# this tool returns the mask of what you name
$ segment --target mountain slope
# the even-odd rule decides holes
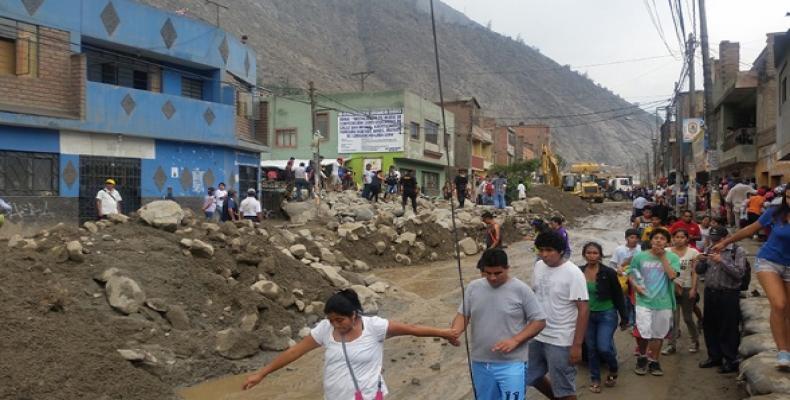
[[[371,70],[376,72],[365,81],[366,90],[407,88],[429,99],[438,100],[428,0],[235,0],[228,3],[231,8],[221,12],[221,26],[237,35],[246,34],[258,54],[259,76],[263,85],[302,87],[311,79],[323,92],[359,90],[359,81],[350,73]],[[496,117],[503,123],[545,123],[553,127],[555,150],[567,160],[592,160],[621,165],[641,163],[650,146],[648,126],[654,126],[653,117],[577,73],[555,62],[531,47],[488,30],[446,5],[438,3],[438,30],[445,96],[447,100],[473,96],[478,99],[488,115]],[[142,0],[147,3],[170,10],[188,8],[187,15],[214,22],[216,9],[202,0]],[[564,118],[544,118],[558,115],[577,115]]]

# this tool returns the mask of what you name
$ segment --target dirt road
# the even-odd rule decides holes
[[[399,338],[388,341],[385,347],[385,378],[390,388],[392,400],[413,400],[442,398],[448,400],[473,399],[464,350],[430,339]],[[722,376],[711,370],[700,370],[696,364],[705,357],[704,351],[695,355],[686,353],[687,341],[681,337],[679,354],[663,358],[662,365],[666,373],[663,377],[638,377],[632,371],[635,361],[632,355],[634,341],[628,332],[618,332],[616,338],[621,369],[619,385],[615,388],[605,388],[604,395],[611,400],[661,400],[674,398],[735,400],[746,397],[736,384],[734,375]],[[389,294],[378,315],[405,322],[446,326],[454,316],[460,297],[458,277],[455,262],[443,262],[420,266],[380,270],[375,274],[394,283],[400,289]],[[244,379],[243,375],[224,378],[184,390],[181,394],[188,400],[312,400],[322,398],[321,381],[322,353],[316,351],[293,364],[289,370],[272,375],[254,390],[242,393],[239,389]],[[606,203],[604,213],[584,220],[570,232],[575,261],[579,261],[580,248],[586,241],[595,240],[602,244],[608,256],[621,241],[627,225],[628,206]],[[530,242],[520,242],[508,248],[513,275],[528,282],[535,257]],[[597,397],[586,389],[589,382],[587,369],[581,365],[578,370],[577,383],[579,398],[590,399]],[[462,269],[466,281],[476,278],[475,257],[462,259]],[[530,398],[542,398],[533,389]]]

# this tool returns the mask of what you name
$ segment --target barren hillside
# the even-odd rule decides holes
[[[320,91],[357,90],[360,83],[349,74],[373,69],[376,73],[365,82],[367,90],[408,88],[430,99],[438,99],[435,77],[427,0],[233,0],[221,14],[221,26],[237,35],[248,34],[250,44],[257,50],[260,80],[263,85],[304,86],[308,80],[314,80]],[[618,164],[641,162],[649,148],[650,133],[644,122],[624,120],[627,115],[653,125],[652,117],[590,80],[552,60],[525,44],[488,30],[441,3],[439,33],[446,95],[448,99],[475,96],[491,116],[499,117],[502,123],[541,122],[554,126],[555,149],[565,158],[571,160],[594,160]],[[215,7],[202,0],[142,0],[150,4],[170,10],[186,8],[189,16],[215,22]],[[547,119],[543,117],[570,114],[579,116],[560,119]],[[608,110],[618,111],[596,114]]]

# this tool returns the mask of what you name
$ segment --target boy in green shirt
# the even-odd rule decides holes
[[[659,357],[663,339],[667,336],[672,324],[673,311],[676,306],[673,283],[680,270],[680,261],[677,255],[665,250],[671,239],[670,233],[663,228],[653,229],[650,235],[651,249],[636,254],[631,261],[629,275],[631,283],[636,291],[636,325],[639,336],[637,340],[639,351],[635,373],[639,375],[644,375],[649,372],[653,375],[658,376],[664,375],[659,363]]]

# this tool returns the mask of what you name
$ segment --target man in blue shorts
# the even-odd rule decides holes
[[[508,257],[503,249],[487,249],[483,254],[479,263],[484,278],[472,281],[467,287],[465,293],[465,301],[459,308],[458,313],[452,323],[452,328],[462,333],[471,322],[472,328],[471,337],[472,347],[471,352],[473,381],[477,400],[525,400],[528,341],[535,336],[544,328],[546,317],[535,295],[528,285],[516,278],[509,277]]]

